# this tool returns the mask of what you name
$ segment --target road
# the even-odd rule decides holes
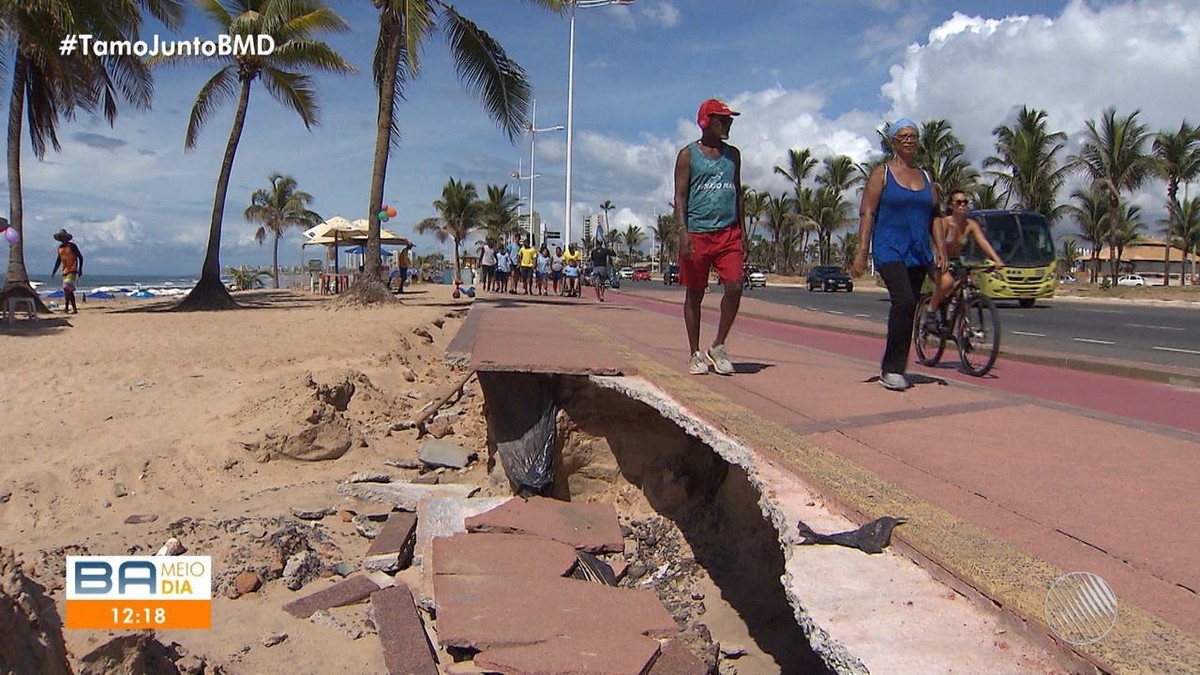
[[[1060,352],[1163,365],[1200,368],[1200,308],[1130,303],[1126,305],[1063,299],[1039,300],[1034,308],[1019,308],[1015,302],[999,302],[1004,345],[1050,352]],[[884,325],[889,305],[886,294],[872,291],[839,292],[835,293],[809,292],[803,288],[769,287],[749,290],[751,296],[767,301],[877,322]]]

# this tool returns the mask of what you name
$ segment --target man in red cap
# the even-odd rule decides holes
[[[702,132],[701,138],[679,150],[674,171],[675,218],[679,228],[680,252],[680,282],[686,289],[684,316],[690,352],[689,371],[693,374],[706,374],[711,366],[718,374],[731,375],[735,370],[725,350],[725,341],[739,309],[742,289],[745,237],[740,173],[741,159],[738,149],[726,143],[734,117],[740,114],[718,98],[702,102],[697,115],[697,123]],[[714,268],[724,288],[719,325],[711,346],[704,353],[699,348],[701,305],[710,273]]]

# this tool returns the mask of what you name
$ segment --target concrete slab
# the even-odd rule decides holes
[[[579,637],[596,634],[646,635],[653,637],[669,637],[678,631],[676,624],[652,592],[620,588],[565,578],[529,577],[513,575],[437,575],[434,580],[437,609],[439,641],[444,645],[482,650],[540,642],[564,635]]]
[[[702,661],[677,640],[667,640],[660,646],[659,655],[654,661],[647,675],[708,675],[708,669]]]
[[[512,675],[642,675],[659,650],[659,641],[636,635],[611,635],[564,636],[533,644],[485,650],[474,657],[474,663],[485,669]]]
[[[512,500],[495,509],[467,519],[466,525],[469,532],[485,532],[519,533],[545,537],[566,543],[577,549],[594,553],[622,551],[624,545],[615,508],[612,504],[567,502],[541,497],[533,497],[526,500]]]
[[[366,553],[368,557],[386,554],[397,554],[397,562],[402,570],[411,562],[415,546],[415,534],[417,519],[417,513],[406,511],[393,511],[389,516],[381,531],[372,542]]]
[[[433,565],[425,562],[432,560],[432,542],[437,537],[446,537],[467,531],[465,522],[468,517],[491,510],[509,501],[512,497],[461,498],[455,497],[432,497],[419,502],[417,510],[418,521],[417,528],[417,540],[413,563],[421,566],[421,586],[415,590],[419,605],[426,609],[432,609],[434,605],[433,590]]]
[[[479,490],[479,486],[459,484],[448,484],[426,485],[407,483],[341,483],[337,489],[338,493],[356,499],[387,504],[395,508],[415,512],[420,500],[436,497],[447,497],[468,498]]]
[[[423,624],[408,587],[401,583],[390,588],[378,591],[371,596],[371,605],[388,675],[437,675],[439,671],[426,635]]]
[[[447,537],[441,537],[433,539],[433,553],[432,566],[435,574],[517,574],[531,576],[560,577],[569,574],[577,559],[575,549],[569,545],[546,538],[512,534],[474,533],[470,534],[462,533]]]
[[[356,603],[367,599],[373,593],[381,588],[366,575],[349,577],[334,584],[310,594],[287,603],[281,609],[298,618],[307,618],[317,611],[334,607],[338,607]]]

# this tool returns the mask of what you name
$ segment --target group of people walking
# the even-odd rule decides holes
[[[528,238],[522,240],[515,235],[511,242],[503,243],[490,236],[479,251],[481,281],[485,290],[491,292],[541,296],[578,297],[582,294],[583,266],[583,254],[572,241],[565,250],[557,245],[552,253],[546,244],[535,248]],[[589,255],[591,280],[598,301],[603,302],[615,253],[599,240]]]

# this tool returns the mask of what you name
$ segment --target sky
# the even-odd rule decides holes
[[[876,151],[876,130],[891,118],[948,119],[975,164],[994,151],[992,128],[1012,121],[1022,104],[1047,111],[1051,128],[1069,134],[1068,153],[1078,149],[1086,122],[1114,105],[1120,115],[1135,111],[1151,131],[1177,129],[1181,121],[1200,122],[1200,1],[962,0],[636,0],[632,5],[579,9],[576,14],[571,233],[578,240],[584,217],[610,200],[612,226],[650,228],[672,199],[672,164],[679,148],[698,137],[695,110],[705,98],[720,97],[740,112],[729,139],[743,154],[743,183],[778,195],[788,187],[772,168],[785,163],[788,148],[811,148],[817,157],[844,153],[861,162]],[[22,163],[27,263],[32,274],[48,273],[54,259],[52,234],[63,226],[73,233],[93,274],[198,274],[205,248],[219,162],[232,124],[233,104],[212,117],[193,152],[183,151],[184,131],[195,94],[219,66],[215,63],[156,70],[153,109],[142,113],[124,108],[113,126],[85,114],[61,125],[62,149],[38,161],[26,145]],[[319,76],[320,125],[310,129],[256,84],[236,159],[223,221],[222,265],[269,265],[272,247],[253,240],[255,228],[241,213],[274,170],[290,175],[315,198],[312,208],[324,217],[366,218],[377,106],[370,67],[378,26],[369,2],[331,0],[351,30],[323,38],[360,70],[355,76]],[[384,199],[399,212],[385,227],[409,237],[420,220],[436,215],[432,203],[450,177],[474,183],[482,195],[489,184],[508,185],[528,202],[530,180],[514,181],[513,172],[530,173],[530,134],[510,142],[457,79],[445,42],[436,37],[425,46],[420,79],[410,84],[397,116],[403,139],[389,161]],[[533,88],[538,128],[567,124],[569,19],[516,0],[460,0],[455,7],[495,37],[525,70]],[[541,131],[536,136],[536,209],[551,230],[561,230],[565,211],[566,133]],[[1152,235],[1165,215],[1163,185],[1156,182],[1134,197]],[[176,35],[150,26],[143,37],[212,38],[217,28],[192,7],[186,25]],[[315,249],[302,250],[299,231],[290,231],[280,243],[281,265],[321,256]],[[424,235],[415,238],[418,255],[451,248]],[[1064,235],[1075,229],[1069,221],[1058,228]]]

